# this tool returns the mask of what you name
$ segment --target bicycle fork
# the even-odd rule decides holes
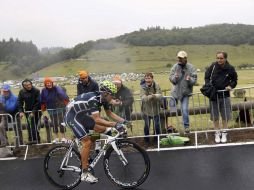
[[[128,162],[123,153],[121,149],[118,149],[115,141],[114,140],[111,144],[114,150],[117,154],[120,160],[120,162],[121,160],[123,164],[125,167],[128,163]]]

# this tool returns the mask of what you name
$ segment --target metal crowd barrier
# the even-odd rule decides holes
[[[30,143],[35,144],[39,144],[50,143],[54,140],[56,131],[55,128],[58,127],[58,134],[68,139],[73,136],[71,130],[62,126],[60,130],[60,125],[63,121],[64,109],[48,110],[49,114],[47,120],[45,116],[42,116],[41,111],[38,112],[36,117],[30,118],[29,117],[30,112],[26,112],[26,116],[20,120],[19,113],[17,113],[14,120],[11,115],[5,114],[0,114],[3,116],[8,116],[9,118],[7,134],[8,138],[8,144],[18,146]],[[228,130],[250,129],[253,125],[254,91],[254,87],[248,87],[244,88],[238,88],[230,91],[231,95],[231,109],[233,118],[228,123]],[[157,109],[158,109],[160,133],[156,133],[153,123],[151,123],[150,130],[150,136],[165,136],[169,130],[176,130],[172,132],[182,133],[184,129],[182,121],[182,111],[180,107],[180,101],[176,106],[176,103],[172,96],[164,96],[162,100],[158,105]],[[210,118],[209,100],[200,93],[192,93],[189,98],[189,109],[190,127],[191,133],[195,133],[195,135],[204,132],[214,132],[213,122]],[[136,99],[133,104],[130,119],[134,125],[129,132],[128,136],[133,137],[137,137],[144,138],[144,118],[145,114],[141,111],[142,103],[141,99]],[[155,118],[155,115],[150,115],[151,119]],[[106,117],[103,111],[102,116]],[[126,117],[126,114],[121,116]],[[159,146],[159,140],[158,142],[158,148]]]
[[[11,115],[7,113],[3,114],[0,114],[0,146],[8,146],[15,145],[17,146],[23,143],[22,140],[22,131],[19,125],[20,124],[20,120],[14,120],[12,115]]]
[[[15,114],[16,121],[20,120],[23,132],[22,143],[18,143],[18,147],[19,145],[34,144],[40,144],[51,143],[54,139],[58,138],[58,139],[60,143],[62,138],[68,139],[66,137],[66,128],[62,125],[65,112],[65,108],[59,108],[57,109],[47,109],[46,114],[42,114],[42,113],[41,109],[32,116],[30,115],[32,111],[26,111],[24,116],[21,120],[20,118],[20,114],[19,112]]]

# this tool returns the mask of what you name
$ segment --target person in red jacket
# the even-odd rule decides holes
[[[45,77],[44,82],[45,88],[42,89],[41,96],[41,109],[43,113],[47,110],[50,116],[51,124],[52,126],[53,124],[53,130],[55,137],[53,141],[53,143],[57,143],[60,141],[59,138],[60,136],[62,143],[67,141],[65,137],[65,128],[61,124],[63,121],[64,114],[66,105],[69,103],[69,98],[64,90],[60,87],[53,84],[53,80],[51,78]],[[59,132],[58,128],[60,128],[60,135],[59,137],[58,131]]]

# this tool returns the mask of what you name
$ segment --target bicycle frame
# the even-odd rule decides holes
[[[108,147],[109,146],[111,145],[119,157],[119,159],[123,162],[124,166],[128,164],[128,162],[124,155],[123,156],[123,152],[117,148],[116,143],[117,138],[121,135],[125,133],[127,131],[122,132],[118,132],[115,128],[112,128],[112,132],[117,132],[117,136],[116,134],[114,137],[103,134],[101,134],[101,138],[104,139],[105,139],[105,143],[97,155],[89,166],[89,168],[93,168],[92,169],[96,166],[97,163],[100,159],[103,154],[105,155],[105,153]]]
[[[119,158],[122,162],[124,166],[128,164],[128,162],[124,155],[122,151],[117,148],[116,141],[120,135],[124,134],[126,131],[126,130],[123,132],[119,132],[114,128],[112,128],[112,132],[117,132],[117,133],[114,137],[103,134],[101,134],[101,140],[102,138],[105,142],[103,146],[99,152],[93,160],[91,164],[89,165],[89,169],[92,170],[96,165],[102,156],[103,155],[105,155],[107,148],[111,145],[119,157]],[[81,168],[75,167],[77,166],[72,166],[68,165],[69,159],[72,153],[71,152],[74,147],[75,143],[78,145],[79,140],[75,139],[74,140],[70,142],[69,148],[67,152],[64,157],[60,167],[59,170],[67,170],[77,172],[81,172]]]

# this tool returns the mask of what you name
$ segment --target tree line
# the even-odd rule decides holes
[[[119,36],[114,38],[106,39],[101,39],[94,41],[89,41],[78,44],[72,48],[63,49],[59,47],[54,49],[42,49],[40,52],[37,47],[31,42],[33,41],[27,42],[19,41],[18,39],[14,40],[12,38],[7,41],[3,39],[0,43],[0,62],[7,63],[5,69],[9,69],[9,71],[17,76],[25,76],[52,64],[66,60],[78,58],[93,49],[103,49],[107,50],[117,48],[120,44],[124,44],[138,46],[162,46],[175,45],[198,44],[225,44],[237,46],[237,45],[246,44],[254,45],[254,25],[234,24],[214,24],[201,27],[191,28],[180,28],[176,27],[169,29],[162,28],[158,26],[154,27],[150,27]]]
[[[170,30],[159,27],[160,26],[154,27],[149,27],[146,29],[141,29],[138,31],[123,35],[116,38],[119,42],[137,46],[164,46],[173,45],[200,44],[204,45],[217,44],[221,44],[226,45],[224,44],[232,45],[237,46],[235,45],[247,44],[254,45],[254,25],[234,24],[214,24],[212,25],[208,25],[203,27],[189,28],[181,28],[175,27]]]

